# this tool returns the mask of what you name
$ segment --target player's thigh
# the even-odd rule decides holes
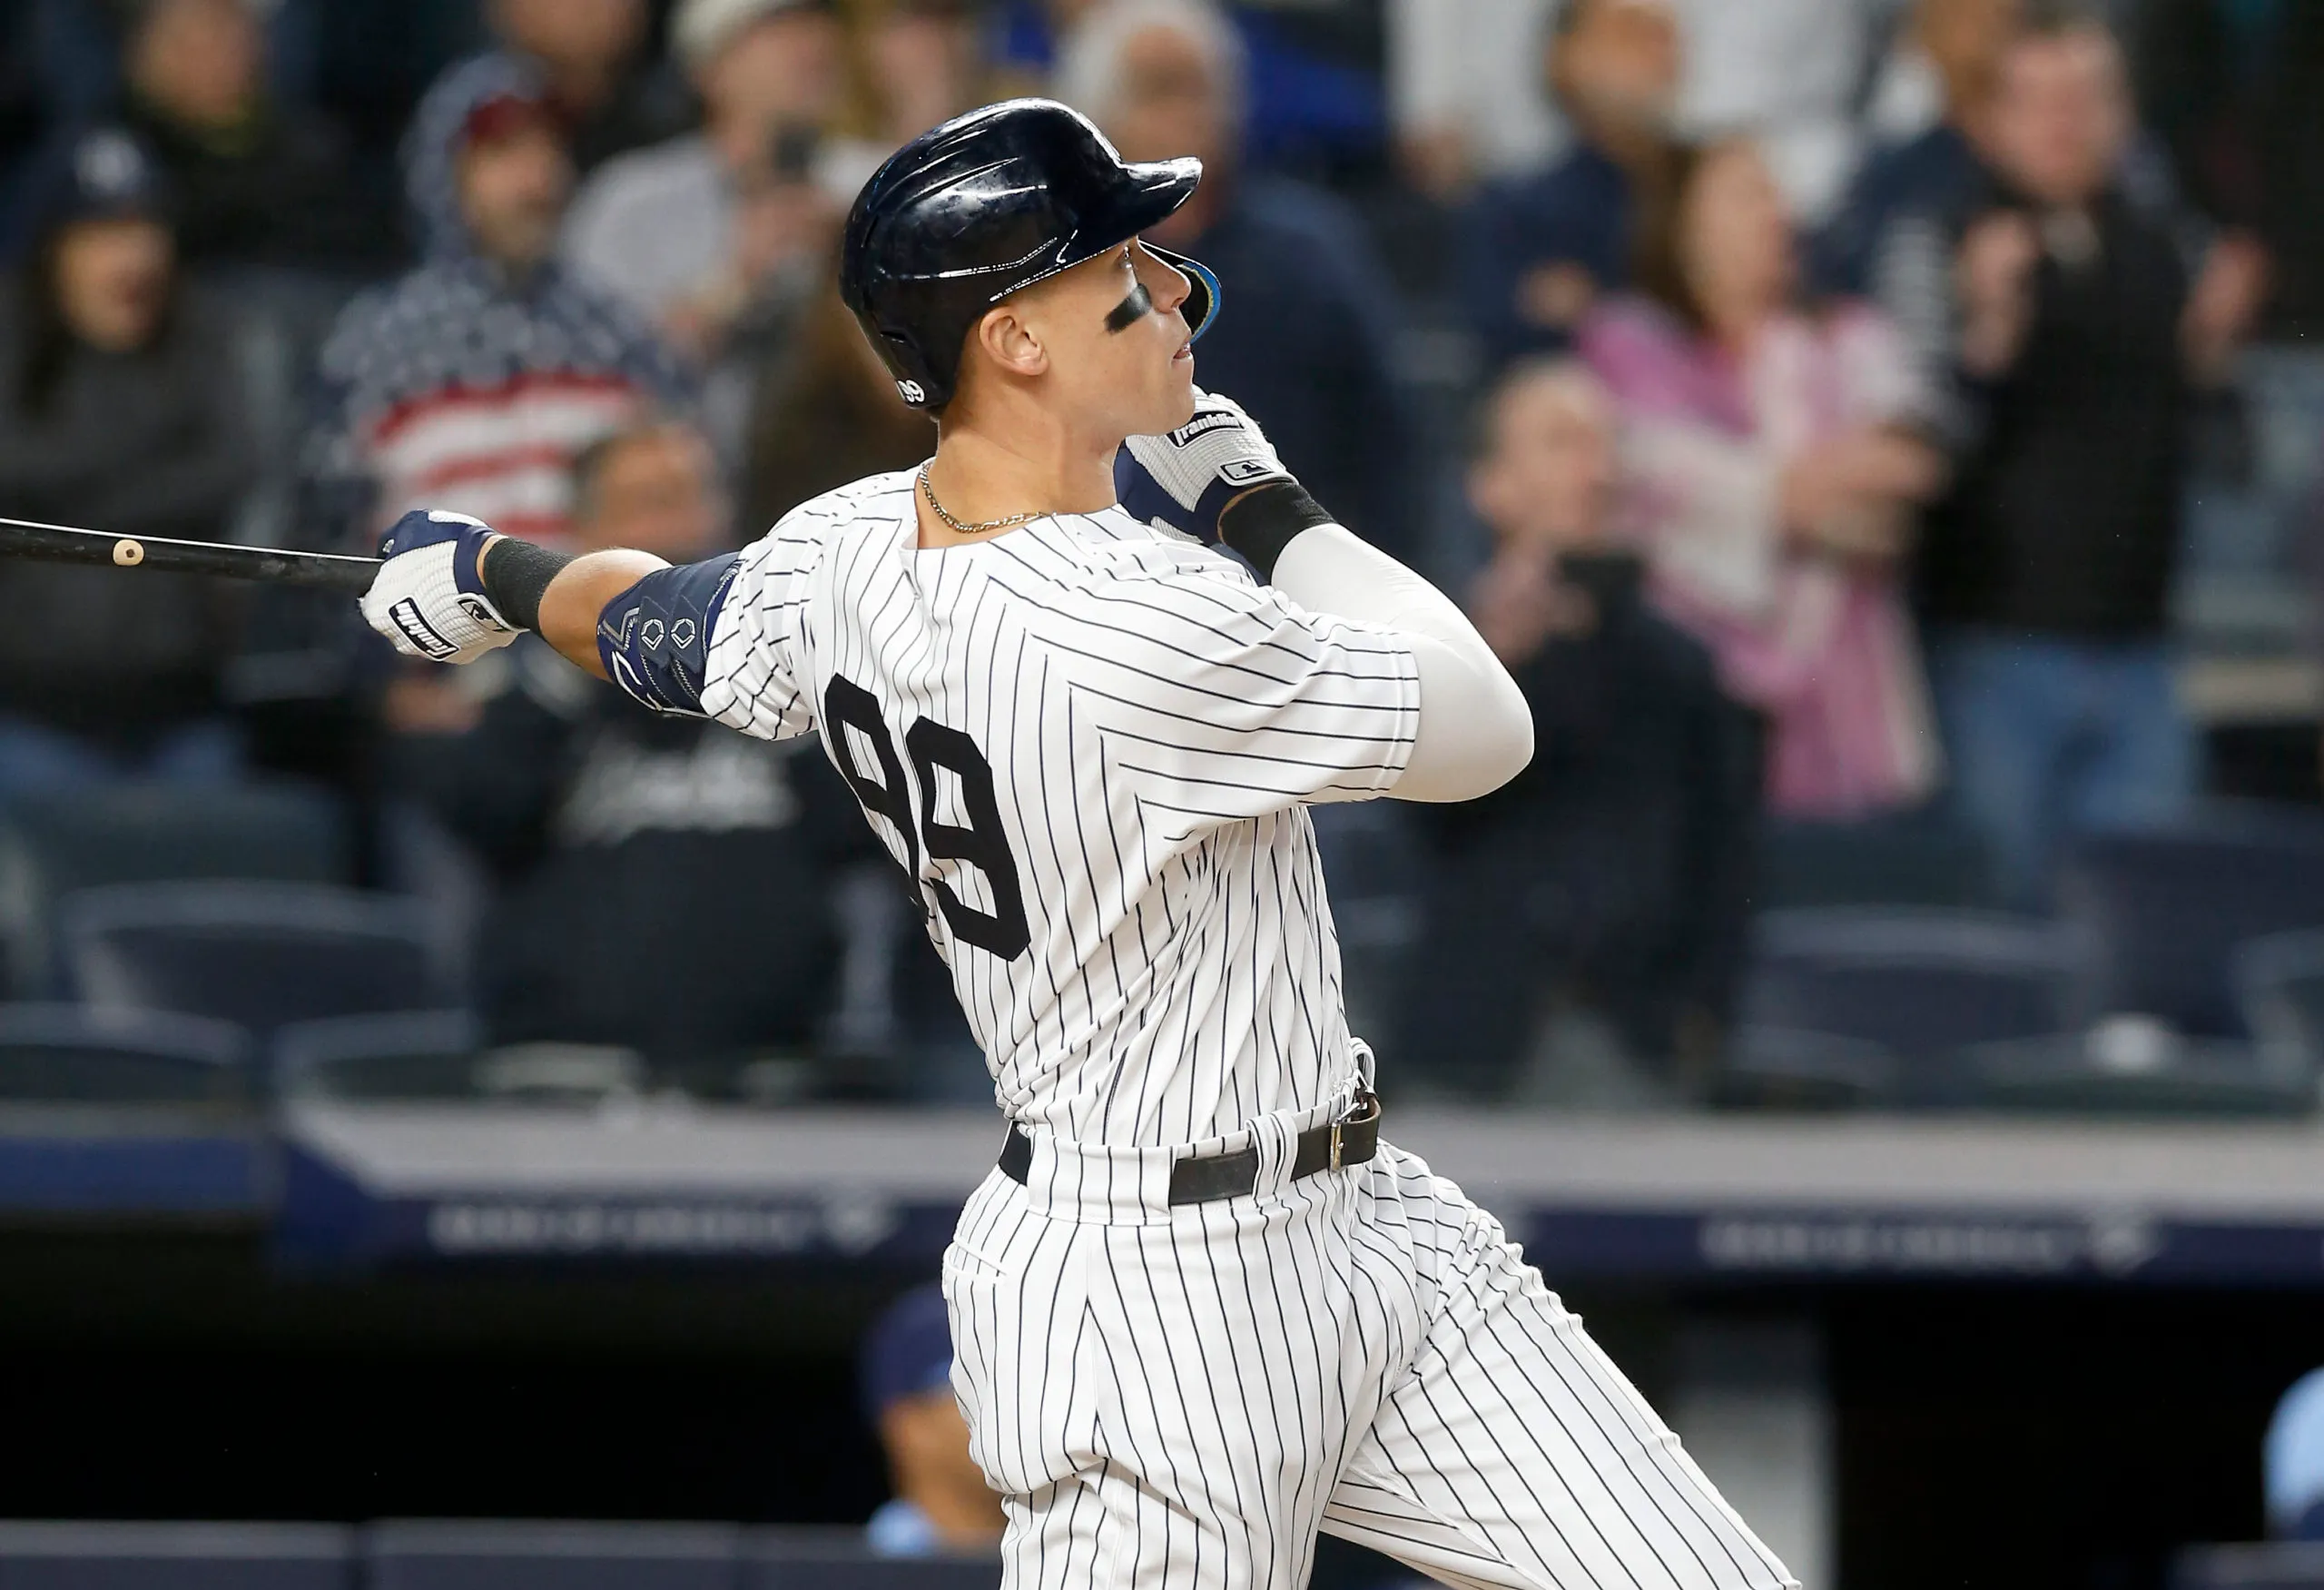
[[[1429,1237],[1415,1259],[1419,1281],[1433,1302],[1424,1344],[1356,1447],[1325,1512],[1324,1529],[1382,1550],[1445,1581],[1546,1590],[1614,1585],[1646,1590],[1768,1590],[1791,1582],[1781,1566],[1728,1506],[1664,1425],[1488,1217],[1446,1182],[1431,1178],[1407,1200],[1428,1205],[1411,1223]]]

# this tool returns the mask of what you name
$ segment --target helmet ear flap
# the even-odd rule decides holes
[[[1223,290],[1216,274],[1198,261],[1140,239],[1141,245],[1149,253],[1185,274],[1189,281],[1190,292],[1179,310],[1190,328],[1192,340],[1198,340],[1215,319],[1221,301]]]

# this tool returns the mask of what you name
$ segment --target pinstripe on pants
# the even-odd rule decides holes
[[[1255,1196],[1171,1208],[1166,1200],[1170,1151],[1037,1142],[1029,1186],[993,1173],[970,1200],[943,1267],[956,1345],[954,1383],[971,1427],[973,1453],[1007,1506],[1006,1590],[1063,1590],[1080,1585],[1295,1590],[1306,1580],[1318,1528],[1379,1549],[1448,1584],[1531,1590],[1765,1590],[1793,1584],[1488,1215],[1415,1157],[1387,1146],[1368,1165],[1289,1182],[1290,1140],[1335,1104],[1263,1120],[1201,1151],[1258,1144],[1263,1167]]]

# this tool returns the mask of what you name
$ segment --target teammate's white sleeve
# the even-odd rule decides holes
[[[800,524],[795,511],[760,541],[746,548],[712,623],[700,698],[704,714],[762,739],[783,739],[812,731],[816,726],[816,709],[808,673],[796,655],[803,578],[822,543],[811,526]]]
[[[1102,748],[1108,772],[1146,808],[1177,815],[1195,827],[1265,815],[1297,805],[1371,799],[1387,791],[1403,772],[1418,725],[1419,680],[1409,640],[1334,615],[1307,612],[1284,592],[1254,584],[1239,568],[1210,556],[1211,569],[1179,569],[1165,578],[1112,580],[1081,588],[1068,604],[1041,616],[1037,631],[1072,677],[1074,712],[1097,733],[1080,749]]]
[[[1409,643],[1419,675],[1422,712],[1417,741],[1401,776],[1388,792],[1393,798],[1424,802],[1454,802],[1476,798],[1505,784],[1526,765],[1534,752],[1531,710],[1513,679],[1463,614],[1426,579],[1338,525],[1320,525],[1302,532],[1288,542],[1273,569],[1273,584],[1305,607],[1357,620],[1393,632]]]

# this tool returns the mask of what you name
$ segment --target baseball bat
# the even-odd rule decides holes
[[[380,564],[373,558],[160,538],[118,536],[79,528],[0,517],[0,557],[202,574],[233,578],[267,581],[357,594],[368,589]]]

